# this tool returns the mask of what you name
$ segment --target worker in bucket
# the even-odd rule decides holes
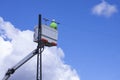
[[[55,19],[53,19],[50,25],[51,28],[57,29],[57,22],[56,24]]]

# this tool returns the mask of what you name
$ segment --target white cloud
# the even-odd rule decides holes
[[[115,5],[112,5],[107,2],[103,0],[100,4],[94,6],[92,10],[92,13],[96,15],[100,15],[99,16],[101,15],[106,17],[110,17],[111,16],[118,11]]]
[[[37,45],[33,42],[33,32],[29,30],[21,31],[18,29],[17,29],[9,22],[4,21],[0,16],[0,56],[0,80],[2,80],[3,77],[8,68],[11,68],[13,66],[19,61],[23,58],[33,50],[35,49]],[[76,70],[71,68],[70,65],[65,64],[63,60],[64,56],[64,54],[61,48],[53,47],[50,48],[46,47],[43,53],[43,80],[80,80],[78,75],[76,71]],[[13,74],[9,80],[34,80],[36,77],[36,57],[33,57],[33,58],[20,68]]]

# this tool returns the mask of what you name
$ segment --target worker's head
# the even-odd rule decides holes
[[[52,19],[52,22],[55,22],[55,19]]]

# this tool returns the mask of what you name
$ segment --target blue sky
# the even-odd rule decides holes
[[[35,0],[1,0],[0,3],[0,16],[4,18],[4,20],[9,21],[17,28],[24,30],[28,29],[33,30],[34,26],[38,23],[38,14],[41,13],[43,17],[51,19],[55,19],[62,24],[60,24],[58,29],[59,31],[59,35],[58,46],[62,48],[65,54],[65,63],[69,64],[74,68],[76,69],[79,75],[81,80],[119,80],[120,78],[120,26],[120,1],[118,0],[106,0],[104,1],[111,5],[116,6],[117,11],[112,13],[109,17],[103,14],[98,15],[97,13],[93,14],[92,10],[95,6],[100,4],[101,2],[102,4],[102,0],[65,0]]]

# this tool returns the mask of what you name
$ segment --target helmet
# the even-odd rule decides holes
[[[55,22],[55,19],[52,19],[52,22]]]

